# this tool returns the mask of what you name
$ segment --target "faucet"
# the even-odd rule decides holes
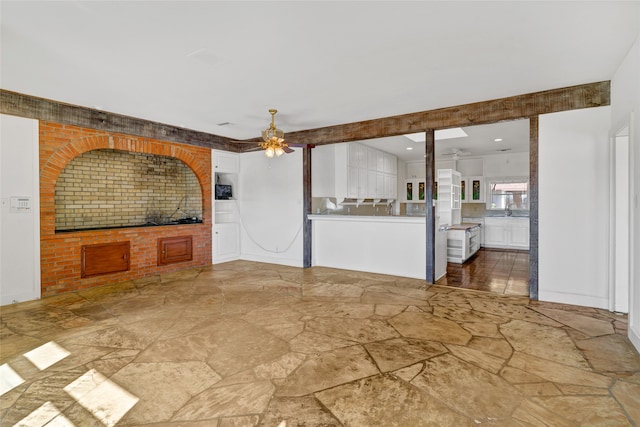
[[[511,206],[510,204],[506,204],[505,209],[505,215],[510,217],[512,214]]]

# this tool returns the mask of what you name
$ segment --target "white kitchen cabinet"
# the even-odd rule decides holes
[[[485,192],[484,177],[480,176],[469,176],[467,177],[462,177],[461,182],[461,201],[464,203],[485,203]]]
[[[240,229],[238,223],[222,223],[213,225],[212,262],[214,264],[238,259],[240,255]]]
[[[447,231],[447,261],[455,263],[463,263],[478,251],[480,247],[480,227],[475,226],[471,227],[454,226],[454,228]]]
[[[447,224],[452,225],[461,223],[461,195],[460,191],[461,177],[460,173],[451,169],[437,169],[437,180],[438,184],[437,191],[437,213],[440,218],[440,224]]]
[[[318,147],[321,151],[317,157],[314,152],[312,173],[314,173],[314,177],[323,176],[313,172],[321,170],[331,174],[331,178],[322,177],[326,184],[316,184],[321,179],[313,180],[313,191],[314,197],[335,197],[339,203],[345,198],[360,199],[397,199],[397,174],[388,173],[384,171],[385,159],[387,157],[388,170],[397,169],[397,160],[394,156],[361,144],[352,142]]]
[[[493,218],[485,218],[484,246],[490,248],[506,248],[507,244],[506,231],[507,225],[504,221]]]
[[[383,177],[384,189],[383,198],[392,199],[397,199],[397,175],[384,174]]]
[[[351,198],[355,198],[362,199],[368,197],[368,170],[364,168],[349,166],[348,169],[347,197]]]
[[[348,164],[350,167],[354,167],[366,169],[368,168],[368,158],[367,147],[357,143],[348,143]]]
[[[236,153],[227,152],[218,150],[212,150],[212,161],[213,171],[216,173],[233,173],[237,174],[239,171],[239,155]]]
[[[484,246],[490,248],[518,249],[525,250],[529,250],[529,218],[507,217],[485,217],[484,242]]]
[[[403,196],[405,202],[420,203],[424,203],[425,201],[426,188],[425,187],[425,179],[417,179],[409,179],[405,181],[405,190]]]
[[[369,170],[376,171],[382,171],[384,167],[384,153],[378,150],[368,147],[367,148],[367,166]]]
[[[393,175],[397,175],[397,156],[387,153],[383,153],[383,172],[389,174]],[[378,163],[378,170],[380,170],[380,163]]]
[[[512,218],[509,229],[508,238],[508,243],[509,247],[519,249],[524,249],[528,250],[530,245],[529,239],[530,235],[529,230],[529,218]]]

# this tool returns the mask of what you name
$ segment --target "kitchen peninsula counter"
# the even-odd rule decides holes
[[[315,215],[307,216],[312,222],[312,265],[354,270],[422,279],[426,279],[426,217],[398,216]]]

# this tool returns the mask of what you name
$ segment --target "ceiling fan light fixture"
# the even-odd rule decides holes
[[[285,148],[289,147],[284,140],[284,132],[276,127],[275,122],[275,115],[278,111],[275,109],[270,109],[269,112],[271,114],[272,118],[269,128],[262,131],[262,137],[264,142],[259,143],[259,146],[265,150],[265,154],[268,158],[272,158],[274,154],[278,157],[285,153]]]
[[[271,158],[273,158],[275,152],[273,148],[272,147],[268,147],[265,149],[265,153],[266,157]]]

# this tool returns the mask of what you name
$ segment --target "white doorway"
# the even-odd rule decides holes
[[[610,230],[610,272],[609,276],[610,280],[610,310],[622,313],[629,313],[629,294],[631,274],[631,192],[630,186],[632,169],[629,133],[629,127],[627,126],[613,137],[611,144],[611,173]]]

